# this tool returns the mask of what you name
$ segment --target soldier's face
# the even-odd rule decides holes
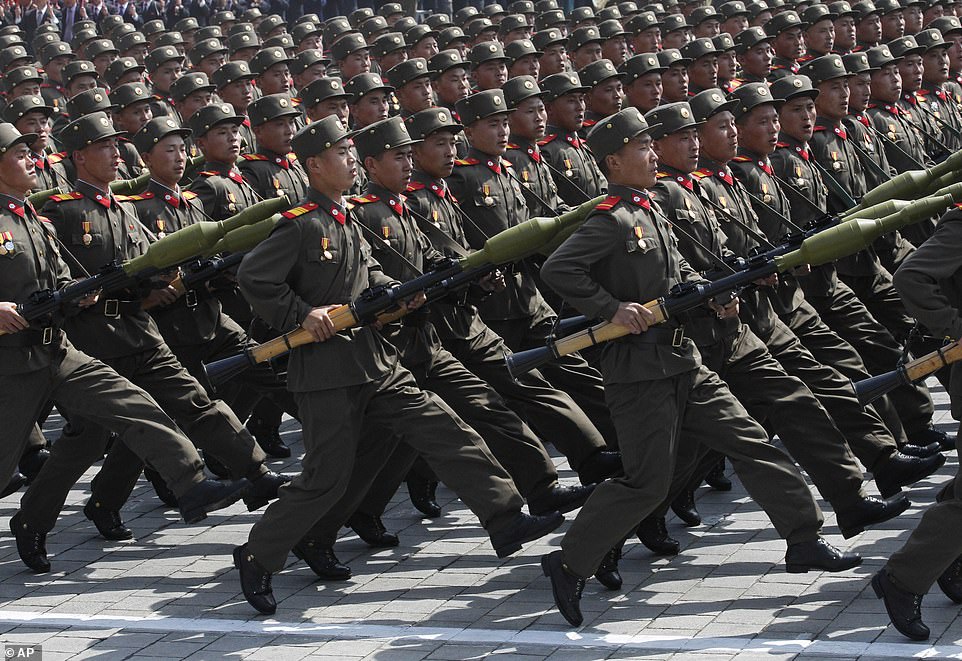
[[[529,75],[537,79],[540,73],[540,65],[537,56],[533,54],[529,54],[520,58],[513,62],[509,70],[509,76],[511,78],[523,75]]]
[[[622,148],[607,158],[610,174],[609,179],[614,183],[625,185],[639,190],[643,190],[654,187],[657,181],[658,157],[653,148],[653,143],[650,137],[645,134],[632,139]]]
[[[688,70],[684,65],[676,64],[669,67],[667,71],[662,74],[663,100],[666,102],[679,102],[687,100],[688,90]]]
[[[873,14],[859,21],[856,26],[856,34],[859,41],[872,44],[878,43],[882,39],[881,21],[878,15]]]
[[[449,176],[453,170],[457,147],[457,141],[454,133],[442,130],[428,136],[422,143],[413,145],[414,161],[417,169],[436,179],[441,179]]]
[[[596,42],[591,42],[575,50],[572,55],[572,63],[575,69],[579,71],[592,62],[602,59],[601,44]]]
[[[773,104],[766,104],[753,109],[738,121],[739,133],[739,140],[742,147],[763,155],[768,155],[775,151],[778,133],[780,129],[778,113]]]
[[[389,100],[386,92],[382,90],[376,90],[363,95],[351,108],[351,115],[354,117],[355,125],[360,128],[381,120],[386,119],[389,115]]]
[[[592,87],[587,96],[587,107],[593,112],[605,117],[612,115],[620,111],[622,107],[624,97],[622,81],[618,78],[611,78]]]
[[[819,114],[835,120],[843,119],[848,113],[849,85],[849,78],[840,78],[827,81],[817,85],[820,93],[816,100],[816,107]]]
[[[761,78],[767,77],[771,71],[772,60],[774,56],[774,52],[770,42],[762,42],[742,53],[739,57],[744,72],[748,75]]]
[[[27,145],[20,144],[9,150],[0,157],[0,184],[8,191],[21,195],[30,190],[35,189],[38,183],[34,162],[30,155]]]
[[[366,158],[364,164],[370,179],[390,191],[400,194],[405,190],[409,182],[413,169],[412,148],[408,146],[389,150],[382,153],[378,156]]]
[[[718,55],[718,66],[717,77],[718,81],[731,81],[737,74],[737,62],[734,51],[727,51]]]
[[[905,93],[915,92],[921,87],[923,71],[923,64],[922,55],[907,55],[897,64],[902,83],[902,91]]]
[[[326,71],[326,66],[322,63],[318,63],[308,67],[298,74],[294,75],[294,84],[299,91],[315,80],[325,77]]]
[[[427,59],[429,59],[439,52],[437,41],[434,36],[428,36],[418,42],[410,49],[410,55],[412,58],[421,57]]]
[[[586,110],[585,95],[581,92],[570,92],[549,103],[548,107],[548,115],[550,123],[568,131],[575,131],[580,129],[583,124]]]
[[[116,179],[118,170],[122,161],[116,138],[108,138],[94,143],[74,153],[74,161],[77,166],[79,176],[87,178],[96,184],[106,184]]]
[[[924,81],[935,84],[940,84],[946,82],[949,77],[949,59],[946,48],[939,47],[931,49],[924,54],[923,61],[923,77]]]
[[[694,28],[693,33],[696,38],[712,38],[720,33],[720,22],[716,19],[708,19],[700,23]]]
[[[461,67],[455,67],[444,72],[436,79],[434,86],[440,102],[451,105],[470,94],[470,86],[467,71]]]
[[[494,156],[503,154],[506,150],[508,142],[509,133],[508,114],[504,113],[490,116],[476,121],[465,128],[465,134],[473,147],[486,154]]]
[[[8,99],[13,99],[22,96],[40,96],[40,83],[32,80],[16,85],[10,92]]]
[[[662,45],[663,49],[679,49],[694,39],[694,35],[690,28],[669,31],[664,37]],[[649,52],[657,52],[655,51],[646,51]],[[635,52],[638,53],[637,49]]]
[[[51,59],[45,66],[45,71],[50,79],[54,81],[62,82],[61,74],[63,67],[72,60],[68,57],[62,56]]]
[[[348,80],[356,75],[370,71],[370,57],[368,49],[361,49],[347,55],[340,63],[341,76],[343,80]]]
[[[198,64],[197,69],[208,75],[208,77],[212,76],[213,72],[222,66],[226,60],[225,53],[216,53],[202,59]]]
[[[408,55],[407,51],[401,49],[386,54],[378,59],[378,63],[382,72],[385,72],[398,64],[407,60],[408,59]]]
[[[507,66],[505,61],[501,60],[484,62],[474,69],[472,74],[479,91],[501,88],[507,80]]]
[[[712,54],[703,56],[695,60],[688,68],[689,80],[691,84],[701,89],[709,89],[717,86],[718,72],[718,59],[716,55]]]
[[[636,54],[645,53],[654,53],[661,49],[662,45],[661,30],[659,27],[655,26],[642,31],[632,37],[632,45]]]
[[[835,34],[835,46],[841,50],[848,51],[856,44],[856,24],[854,18],[850,16],[845,16],[834,20]]]
[[[287,64],[282,62],[269,67],[265,72],[258,77],[258,82],[262,90],[265,95],[282,93],[288,93],[293,85],[293,81]]]
[[[950,71],[958,71],[962,70],[962,31],[955,33],[951,33],[945,38],[950,44],[948,51]]]
[[[206,160],[221,163],[234,163],[240,153],[241,139],[238,126],[230,123],[223,122],[213,127],[203,136],[198,138],[197,142],[204,154]]]
[[[722,24],[721,31],[729,33],[731,35],[736,35],[749,27],[749,20],[747,16],[743,15],[738,15],[725,20]]]
[[[323,100],[308,109],[308,115],[312,121],[317,121],[331,115],[336,115],[346,125],[350,115],[350,109],[346,97],[336,97]]]
[[[816,114],[814,100],[806,97],[789,100],[782,106],[779,115],[782,132],[802,142],[808,142],[813,134]]]
[[[689,128],[678,131],[654,141],[653,146],[657,155],[660,163],[687,173],[691,172],[697,168],[699,152],[699,137],[696,128]]]
[[[219,95],[223,101],[229,104],[234,108],[235,112],[246,114],[246,109],[253,99],[253,94],[251,85],[249,80],[244,79],[232,82],[218,90]]]
[[[152,113],[148,101],[141,101],[114,112],[114,119],[115,123],[120,129],[132,134],[140,130],[152,117]]]
[[[163,92],[169,91],[170,87],[182,74],[183,68],[179,61],[172,61],[163,64],[155,71],[151,75],[151,79],[156,89]]]
[[[893,63],[884,66],[881,70],[872,73],[871,80],[871,89],[873,98],[888,103],[894,103],[900,98],[902,90],[902,83],[898,65]]]
[[[773,41],[773,47],[777,56],[788,59],[793,60],[800,58],[804,53],[801,28],[794,28],[784,31],[778,34]]]
[[[46,147],[49,141],[50,127],[50,119],[44,112],[33,111],[26,114],[19,120],[15,124],[16,128],[23,134],[34,133],[38,135],[37,139],[29,148],[35,153],[41,153]]]
[[[834,24],[831,20],[825,19],[817,23],[805,31],[805,44],[808,50],[814,53],[821,54],[826,54],[830,53],[834,45],[835,37],[835,29]]]
[[[914,5],[903,9],[904,29],[907,34],[916,34],[922,29],[923,23],[923,14],[922,10],[918,5]]]
[[[353,150],[353,142],[345,138],[318,155],[306,158],[305,163],[312,187],[328,194],[342,195],[353,186],[357,173],[357,163]]]
[[[721,111],[712,116],[699,128],[700,152],[708,158],[721,164],[725,164],[737,155],[738,145],[738,132],[733,114],[729,111]]]
[[[177,102],[176,107],[181,116],[182,120],[186,122],[191,117],[200,109],[210,104],[212,100],[212,94],[208,91],[198,91],[189,95],[181,101]]]
[[[566,50],[563,44],[548,45],[544,49],[544,53],[539,59],[541,70],[541,74],[545,76],[565,71],[565,66],[568,60]]]
[[[605,40],[602,44],[602,54],[605,59],[609,59],[617,67],[627,59],[629,55],[627,43],[624,36],[618,36]]]
[[[511,134],[530,140],[537,140],[544,137],[547,119],[547,113],[542,99],[538,97],[533,97],[523,101],[517,105],[515,112],[509,116],[509,123]]]
[[[905,31],[905,20],[902,11],[898,10],[889,13],[882,17],[880,22],[881,26],[882,40],[886,42],[904,37]]]
[[[66,87],[66,94],[68,99],[80,93],[97,87],[97,79],[92,76],[82,75],[72,79]]]
[[[848,109],[849,113],[859,113],[865,110],[870,99],[871,95],[871,75],[867,72],[863,72],[851,78],[849,84]]]
[[[643,113],[647,112],[660,104],[662,93],[662,78],[660,73],[652,72],[641,76],[630,82],[625,88],[627,104],[638,109]]]
[[[146,164],[150,170],[152,176],[165,185],[172,188],[178,183],[183,176],[186,166],[187,154],[184,139],[179,135],[168,135],[155,144],[151,150],[143,155]]]
[[[430,77],[424,76],[408,83],[397,89],[396,94],[401,107],[412,113],[427,109],[433,105],[433,94]]]
[[[268,121],[253,129],[259,146],[279,154],[288,154],[291,150],[291,141],[295,131],[294,117],[280,117]]]

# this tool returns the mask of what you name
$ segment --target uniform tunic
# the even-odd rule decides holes
[[[548,165],[557,186],[560,199],[570,206],[576,206],[588,200],[603,194],[607,188],[607,182],[599,167],[586,141],[576,132],[569,132],[549,125],[545,137],[538,141],[543,156]]]

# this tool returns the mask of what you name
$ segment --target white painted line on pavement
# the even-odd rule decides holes
[[[357,624],[291,623],[269,619],[251,620],[169,618],[161,616],[118,616],[46,613],[0,609],[0,623],[46,627],[82,627],[166,633],[204,633],[276,636],[286,635],[328,640],[355,639],[419,642],[444,642],[468,644],[510,644],[556,648],[594,648],[652,650],[665,652],[770,653],[800,653],[849,659],[864,656],[895,658],[962,659],[962,645],[927,646],[918,644],[877,642],[869,643],[823,640],[788,639],[782,640],[745,637],[725,637],[695,638],[666,636],[602,634],[538,630],[515,631],[487,629]]]

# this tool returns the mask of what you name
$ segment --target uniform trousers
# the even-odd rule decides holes
[[[694,466],[704,448],[716,450],[726,455],[752,498],[766,511],[780,536],[792,544],[816,539],[824,519],[803,478],[786,454],[769,443],[767,433],[734,397],[716,373],[701,365],[695,369],[667,378],[605,385],[606,400],[618,432],[625,475],[607,480],[596,487],[561,542],[566,564],[575,574],[586,577],[594,573],[607,552],[631,533],[667,496],[672,480],[675,465]]]
[[[223,401],[210,399],[200,384],[186,372],[165,344],[136,354],[110,359],[105,362],[120,374],[148,392],[196,446],[211,454],[228,467],[232,478],[255,479],[267,470],[262,466],[266,456]],[[51,530],[71,488],[90,466],[105,455],[110,434],[90,412],[93,406],[89,405],[83,409],[70,411],[69,424],[53,447],[50,457],[21,504],[25,519],[32,526],[43,531]],[[109,499],[99,504],[104,508],[118,510],[126,501],[143,465],[132,448],[123,442],[112,444],[99,474],[96,490]],[[149,464],[163,475],[161,469],[148,460]],[[136,472],[130,469],[131,461],[139,468]]]
[[[953,483],[940,494],[941,501],[930,505],[923,514],[917,526],[903,546],[891,556],[886,567],[893,580],[904,589],[916,594],[926,594],[934,583],[958,557],[962,556],[962,480],[962,471],[955,476]],[[962,442],[957,434],[956,439],[956,448],[962,457]]]
[[[301,473],[279,490],[279,498],[269,505],[250,533],[249,548],[260,564],[270,572],[281,571],[290,551],[343,497],[358,466],[372,465],[374,475],[391,454],[399,438],[421,453],[441,479],[456,492],[489,532],[508,525],[524,503],[506,471],[494,458],[481,437],[462,421],[437,397],[420,389],[411,373],[398,365],[393,370],[376,381],[343,388],[294,393],[302,417],[305,452]]]
[[[51,399],[63,415],[76,420],[84,419],[88,426],[112,431],[143,460],[155,467],[164,477],[176,495],[182,495],[203,480],[203,465],[196,451],[150,395],[101,362],[78,351],[64,340],[61,345],[36,350],[57,352],[48,367],[15,375],[0,375],[0,404],[5,412],[5,438],[16,440],[0,454],[0,474],[10,475],[15,468],[25,444],[45,403]],[[60,497],[51,515],[37,516],[30,504],[50,499],[49,489],[74,476],[64,493],[77,482],[83,471],[59,471],[66,463],[62,458],[76,455],[93,458],[84,467],[103,455],[106,432],[102,435],[89,434],[62,438],[53,448],[44,468],[23,497],[24,518],[30,527],[44,531],[52,530],[64,500]]]

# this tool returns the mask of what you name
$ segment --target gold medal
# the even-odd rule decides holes
[[[321,246],[323,253],[323,258],[326,260],[332,260],[333,256],[329,249],[329,237],[321,237]]]
[[[572,164],[570,159],[564,158],[564,164],[566,168],[565,172],[565,176],[569,177],[573,176]]]
[[[228,192],[227,197],[230,202],[236,202],[236,198],[233,192]]]
[[[91,227],[91,223],[88,221],[83,221],[82,226],[84,233],[82,237],[82,242],[84,246],[90,246],[92,242],[92,236],[90,233]]]
[[[482,189],[484,195],[483,202],[484,206],[492,206],[494,203],[494,199],[490,195],[490,186],[487,184],[483,184]]]
[[[0,256],[4,256],[7,255],[7,250],[4,243],[0,246]]]
[[[233,202],[228,204],[228,211],[232,213],[236,212],[237,208],[235,204]]]
[[[765,194],[763,197],[763,202],[767,204],[769,204],[773,201],[773,197],[769,194]]]
[[[483,198],[483,203],[487,206],[491,206],[494,204],[494,200],[491,196],[487,196]]]
[[[158,218],[156,221],[156,225],[158,229],[157,238],[161,239],[165,238],[166,234],[165,230],[166,224],[163,219]]]
[[[333,254],[328,250],[323,251],[323,255],[326,260],[330,260],[333,259]]]
[[[842,168],[842,163],[838,161],[834,161],[832,164],[833,169],[836,171],[840,171]]]

